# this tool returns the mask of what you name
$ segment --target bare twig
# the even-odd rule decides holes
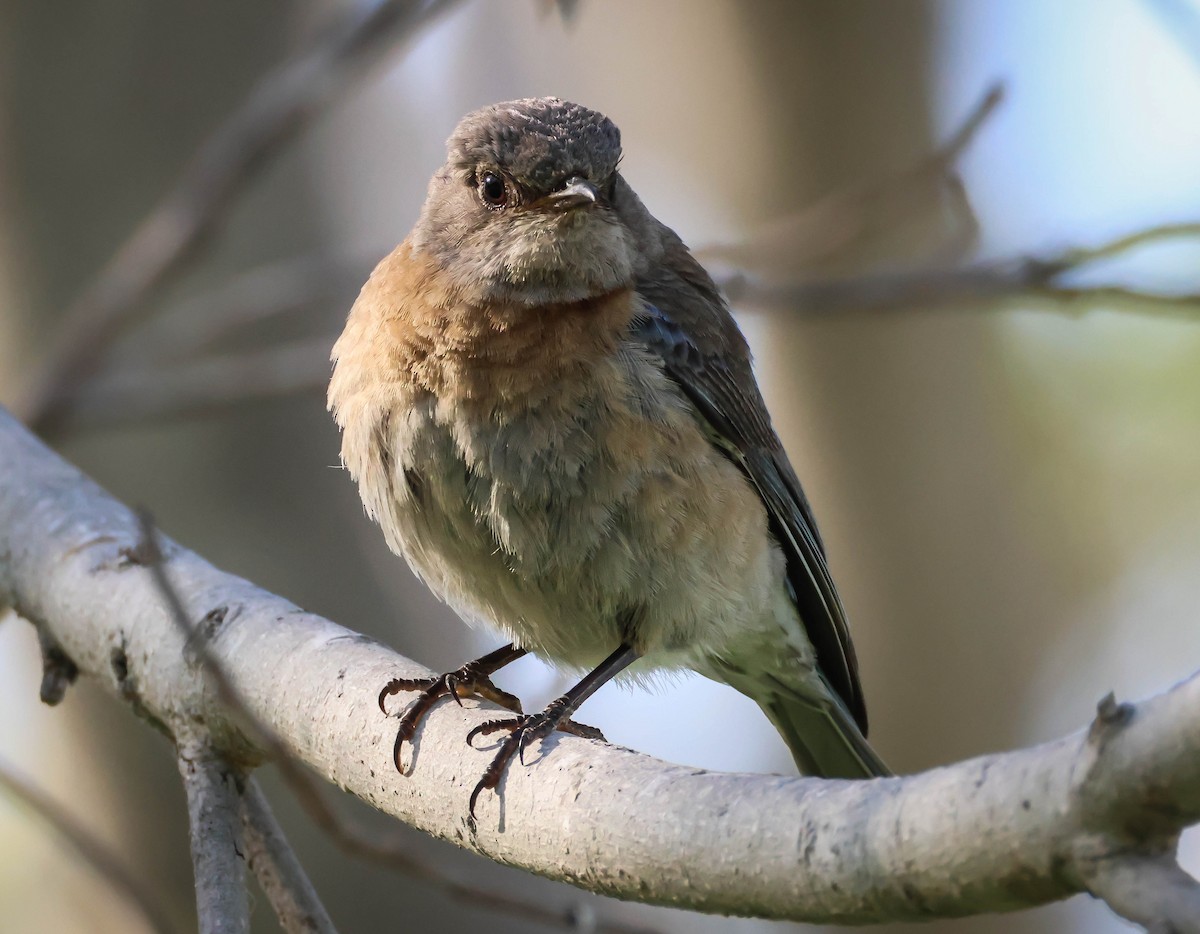
[[[160,419],[212,414],[252,401],[292,395],[319,388],[328,380],[331,337],[325,336],[283,344],[268,349],[223,355],[172,366],[120,370],[101,375],[78,395],[59,423],[68,428],[94,428],[133,423],[144,424]]]
[[[1194,316],[1200,309],[1200,294],[1163,294],[1117,285],[1075,285],[1069,280],[1074,273],[1152,242],[1200,236],[1200,223],[1171,224],[1144,229],[1093,247],[1073,247],[1045,257],[1022,256],[964,266],[923,266],[867,275],[829,274],[883,239],[908,239],[897,232],[928,214],[950,212],[952,236],[940,239],[942,252],[957,253],[975,234],[974,217],[954,170],[955,163],[1003,101],[1003,86],[991,87],[951,138],[929,157],[892,178],[840,192],[738,244],[700,249],[697,254],[715,264],[718,283],[737,306],[815,316],[841,312],[951,308],[976,311],[1017,305],[1073,313],[1104,306],[1149,314]],[[315,256],[290,259],[241,274],[213,292],[189,300],[124,347],[131,364],[82,379],[57,408],[60,424],[85,429],[179,417],[219,414],[250,401],[323,390],[328,378],[328,351],[337,335],[297,339],[270,348],[203,355],[251,324],[293,313],[316,303],[349,296],[372,262],[370,256]]]
[[[33,784],[13,771],[7,764],[0,762],[0,787],[39,816],[64,839],[93,871],[106,880],[108,884],[140,914],[149,929],[157,934],[172,934],[174,927],[156,897],[138,876],[127,870],[117,855]]]
[[[267,799],[255,779],[250,776],[242,793],[243,825],[247,861],[261,888],[271,903],[282,928],[288,934],[336,934],[336,930],[320,898],[277,822]]]
[[[210,738],[201,731],[190,737],[176,736],[178,764],[186,792],[192,856],[195,880],[198,925],[200,934],[248,934],[250,922],[248,894],[245,883],[245,860],[241,835],[239,777],[212,745]]]
[[[212,681],[222,702],[246,724],[254,741],[263,748],[308,816],[342,852],[390,867],[476,909],[500,911],[548,926],[575,927],[577,915],[575,910],[557,911],[536,903],[503,894],[485,891],[461,882],[416,859],[393,840],[383,840],[338,814],[292,753],[287,744],[255,716],[221,664],[215,659],[205,635],[191,623],[183,603],[166,570],[166,566],[152,519],[145,511],[139,512],[140,542],[131,552],[149,569],[158,591],[168,606],[171,621],[187,641],[188,648]],[[592,930],[614,934],[653,934],[651,929],[610,921],[597,921]]]
[[[924,262],[935,256],[950,258],[962,255],[978,236],[977,221],[955,168],[957,160],[1004,101],[1004,85],[996,82],[986,92],[948,142],[899,173],[837,191],[795,213],[767,223],[735,242],[703,246],[694,252],[719,277],[737,275],[772,281],[782,277],[789,281],[798,271],[821,278],[878,261],[880,255],[917,253]]]
[[[329,354],[336,335],[294,339],[265,348],[214,352],[217,347],[241,336],[248,327],[325,304],[347,307],[371,266],[373,257],[317,255],[295,257],[249,270],[162,313],[118,343],[104,368],[78,386],[69,399],[63,399],[58,418],[62,431],[92,430],[171,419],[219,414],[247,402],[322,390],[329,373]]]
[[[1020,257],[953,268],[927,269],[869,276],[806,281],[770,282],[735,274],[720,282],[732,302],[740,306],[807,315],[851,311],[897,311],[924,308],[988,309],[1001,305],[1041,306],[1049,310],[1080,312],[1105,307],[1162,315],[1194,318],[1200,311],[1200,293],[1157,293],[1116,285],[1073,285],[1069,278],[1091,266],[1152,243],[1200,238],[1200,223],[1179,223],[1146,228],[1091,247],[1072,247],[1042,258]]]
[[[1186,222],[1160,225],[1141,229],[1091,247],[1076,247],[1063,250],[1057,256],[1042,262],[1047,275],[1057,276],[1106,259],[1111,259],[1143,246],[1165,241],[1200,238],[1200,223]]]
[[[251,179],[376,59],[455,4],[455,0],[380,0],[364,8],[356,5],[352,14],[299,56],[269,74],[203,146],[168,193],[135,230],[100,273],[67,309],[57,329],[58,337],[41,369],[35,374],[19,412],[28,423],[44,431],[53,427],[64,402],[97,367],[104,349],[142,314],[165,283],[198,257],[208,237],[225,217],[228,207]]]
[[[133,331],[114,349],[125,362],[156,366],[189,360],[213,351],[253,326],[311,308],[338,308],[334,318],[341,318],[378,258],[388,250],[382,249],[355,255],[302,254],[265,264],[234,275],[211,289],[173,305]]]
[[[62,426],[70,415],[74,424],[189,414],[221,408],[242,394],[272,396],[307,388],[311,380],[279,377],[279,369],[265,369],[257,380],[244,378],[260,360],[223,361],[237,373],[227,385],[202,371],[175,375],[167,381],[165,399],[136,377],[114,373],[91,385],[104,351],[136,322],[156,290],[198,253],[205,234],[266,155],[272,154],[361,68],[359,57],[409,33],[452,2],[384,2],[294,63],[270,76],[199,154],[171,194],[148,217],[88,290],[72,305],[59,329],[60,338],[18,413],[42,431]],[[700,252],[715,260],[741,261],[741,275],[772,252],[757,240],[788,246],[787,268],[793,268],[805,242],[823,260],[864,246],[882,229],[907,224],[934,205],[959,219],[956,242],[967,243],[976,233],[974,216],[951,166],[1003,98],[1002,87],[993,86],[949,142],[934,154],[895,178],[832,196],[752,241]],[[213,323],[190,341],[193,352],[237,326],[301,306],[315,271],[311,263],[294,266],[267,288],[276,292],[271,303],[238,301],[225,314],[212,311],[223,303],[214,301],[193,321],[213,317]],[[175,346],[169,340],[151,362],[151,367],[188,353],[186,337]]]
[[[1179,223],[1146,228],[1091,247],[1072,247],[1045,257],[1019,257],[967,266],[786,283],[764,282],[737,272],[719,281],[732,303],[744,308],[811,316],[849,312],[892,312],[916,309],[988,310],[1000,306],[1038,307],[1063,313],[1078,313],[1104,308],[1171,317],[1195,318],[1200,312],[1200,293],[1163,294],[1115,285],[1073,285],[1070,278],[1090,267],[1152,243],[1200,238],[1200,223]],[[70,426],[85,429],[201,414],[217,414],[250,401],[323,390],[329,377],[328,351],[336,337],[334,333],[261,350],[233,353],[180,365],[130,369],[103,375],[86,384],[68,412]],[[330,259],[318,262],[320,269],[360,267],[356,261]],[[291,277],[276,269],[278,294],[292,294]],[[308,275],[300,264],[290,271],[297,281],[308,281]],[[274,305],[264,296],[257,312],[265,316]]]
[[[990,311],[1000,307],[1039,308],[1051,312],[1079,314],[1102,308],[1150,315],[1194,319],[1200,315],[1200,292],[1157,293],[1120,285],[1074,285],[1071,277],[1095,265],[1149,244],[1200,238],[1200,223],[1178,223],[1143,229],[1091,247],[1071,247],[1044,257],[1025,256],[964,266],[788,282],[764,281],[735,271],[717,281],[738,308],[811,316],[851,312],[877,313],[922,310]],[[84,385],[64,415],[68,427],[85,430],[199,415],[218,415],[248,402],[324,390],[329,376],[328,352],[337,336],[332,333],[261,350],[234,352],[181,364],[134,367],[100,375]],[[302,263],[288,269],[272,268],[276,292],[260,295],[254,312],[261,317],[286,312],[287,301],[310,276]],[[331,258],[313,261],[316,269],[362,269],[359,261]],[[222,326],[222,337],[236,331],[233,315]],[[216,333],[196,332],[198,345]],[[175,355],[169,343],[162,346],[169,360]]]

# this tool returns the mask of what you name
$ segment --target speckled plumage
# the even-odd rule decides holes
[[[342,459],[357,481],[368,513],[431,588],[469,620],[495,626],[519,645],[571,669],[591,668],[623,642],[638,651],[638,668],[686,666],[730,683],[762,704],[805,768],[835,774],[879,774],[883,769],[853,723],[865,721],[848,635],[809,510],[754,384],[748,349],[712,282],[673,233],[653,219],[617,171],[621,141],[614,124],[596,112],[552,98],[493,105],[465,118],[450,138],[448,163],[434,176],[422,215],[412,234],[372,273],[335,348],[329,403],[343,431]],[[560,210],[554,193],[582,178],[596,202]],[[481,202],[477,187],[487,173],[504,177],[509,201],[499,206]]]

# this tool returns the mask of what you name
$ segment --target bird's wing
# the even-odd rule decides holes
[[[826,563],[824,549],[809,505],[772,424],[750,368],[749,355],[741,335],[708,277],[696,266],[699,276],[684,282],[676,272],[668,282],[660,277],[639,282],[638,289],[645,303],[632,325],[632,336],[662,359],[668,376],[677,383],[706,423],[712,442],[739,467],[756,489],[768,513],[771,529],[785,552],[789,586],[823,675],[843,701],[865,737],[868,722],[854,653],[842,605]]]

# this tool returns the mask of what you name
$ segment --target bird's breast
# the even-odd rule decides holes
[[[634,641],[643,652],[687,662],[763,616],[783,575],[781,555],[768,538],[763,508],[740,473],[707,442],[686,402],[644,352],[628,345],[582,378],[560,386],[536,406],[483,418],[429,394],[417,396],[385,418],[386,455],[361,473],[387,479],[384,487],[365,494],[390,543],[438,594],[470,620],[497,625],[519,643],[560,662],[580,667],[592,665],[623,641]]]
[[[431,285],[396,287],[394,274],[365,288],[339,343],[330,400],[343,431],[342,459],[358,481],[366,509],[380,524],[389,543],[439,595],[468,619],[496,625],[526,647],[567,666],[590,667],[626,640],[659,660],[689,664],[696,653],[720,651],[725,641],[767,617],[783,578],[783,557],[768,536],[765,510],[746,479],[707,439],[693,408],[663,372],[661,361],[625,334],[635,296],[616,294],[589,308],[569,307],[539,330],[527,318],[481,325],[476,314],[401,313],[418,293],[424,307],[452,304]]]

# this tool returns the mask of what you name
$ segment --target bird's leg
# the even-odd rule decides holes
[[[405,741],[411,741],[424,717],[442,697],[451,697],[461,706],[461,697],[479,696],[516,713],[521,713],[522,709],[518,698],[496,687],[490,679],[490,675],[526,654],[526,650],[510,644],[467,664],[455,671],[430,678],[392,680],[380,692],[378,700],[381,711],[387,715],[385,702],[388,697],[404,691],[420,691],[419,695],[401,720],[394,747],[394,760],[398,771],[404,773],[401,757],[402,747]]]
[[[474,728],[466,737],[469,744],[477,736],[510,731],[470,797],[469,811],[473,820],[478,797],[486,789],[497,789],[504,772],[514,756],[519,754],[523,764],[525,750],[532,741],[543,739],[556,729],[588,738],[603,738],[599,731],[573,722],[569,718],[586,699],[638,657],[636,650],[628,644],[622,644],[619,648],[565,694],[554,701],[539,713],[489,721]]]

